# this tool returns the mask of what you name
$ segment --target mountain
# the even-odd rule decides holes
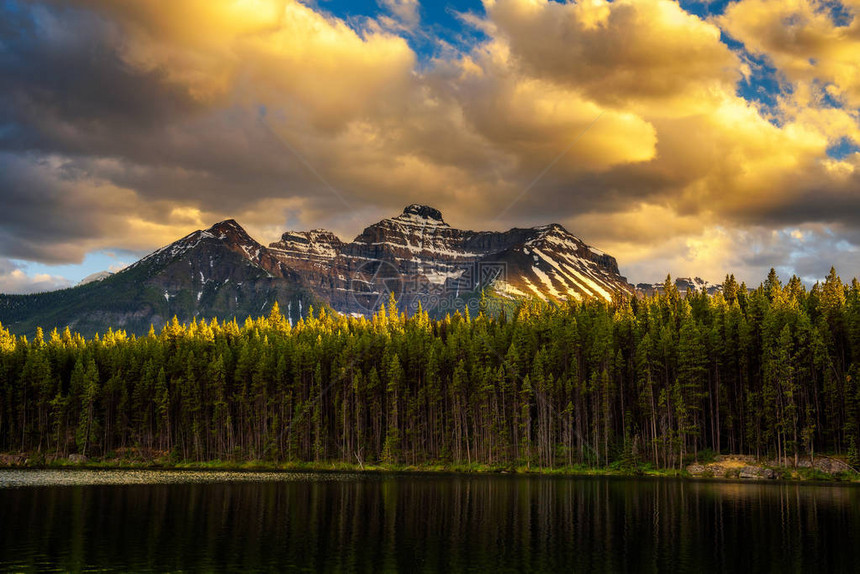
[[[438,315],[468,306],[474,307],[485,287],[502,299],[537,297],[548,300],[593,297],[609,300],[616,292],[634,294],[634,288],[620,275],[615,258],[589,246],[558,224],[496,232],[459,230],[449,226],[436,208],[416,204],[407,206],[402,213],[369,226],[351,242],[345,242],[327,230],[288,231],[268,247],[259,244],[234,220],[225,220],[208,229],[197,231],[152,253],[121,271],[69,289],[41,294],[0,296],[0,322],[16,332],[33,332],[37,325],[47,329],[68,326],[85,334],[119,328],[136,333],[147,332],[151,323],[158,328],[175,315],[182,321],[215,317],[242,319],[266,313],[275,301],[293,322],[303,315],[311,305],[327,306],[341,313],[370,315],[393,294],[405,310],[419,305]]]
[[[683,277],[674,279],[674,286],[683,294],[689,290],[698,291],[705,289],[708,294],[712,295],[722,291],[722,284],[715,285],[699,277]],[[651,296],[655,294],[664,292],[664,283],[636,283],[636,293],[645,296]]]
[[[424,308],[445,312],[467,304],[484,287],[492,286],[498,294],[508,297],[537,297],[557,300],[588,297],[610,299],[618,290],[632,295],[633,287],[620,275],[614,258],[587,245],[558,224],[499,232],[479,232],[454,229],[447,224],[438,210],[424,205],[413,204],[406,207],[401,214],[369,226],[350,243],[345,243],[332,233],[319,229],[309,232],[289,231],[268,248],[278,259],[304,276],[315,295],[342,313],[367,314],[388,300],[391,292],[405,308],[416,308],[419,301]]]
[[[151,324],[160,329],[174,314],[182,320],[235,317],[240,320],[266,312],[277,299],[284,313],[295,321],[315,301],[298,274],[284,265],[253,239],[234,220],[226,220],[206,230],[197,231],[149,255],[118,273],[73,288],[32,295],[0,295],[0,322],[16,333],[32,333],[38,325],[46,329],[66,326],[85,334],[104,332],[110,327],[139,334],[147,332]]]
[[[110,271],[100,271],[89,275],[81,279],[77,285],[79,286],[98,281],[102,280],[114,274]]]

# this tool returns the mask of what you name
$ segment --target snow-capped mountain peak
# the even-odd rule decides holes
[[[225,249],[236,253],[253,265],[262,268],[271,274],[273,266],[277,267],[278,263],[268,253],[264,247],[255,240],[233,219],[228,219],[217,223],[207,229],[195,231],[168,245],[157,250],[130,266],[129,269],[136,268],[143,264],[154,265],[166,265],[176,260],[188,257],[193,253],[203,249],[207,251]]]
[[[288,231],[283,234],[280,241],[270,244],[269,248],[274,252],[287,256],[291,255],[326,258],[335,257],[344,243],[333,233],[324,229],[315,229],[310,231]]]
[[[212,235],[222,240],[227,239],[234,239],[238,238],[245,242],[254,242],[241,225],[233,219],[228,219],[217,223],[202,232]]]
[[[447,226],[443,219],[440,211],[430,206],[418,204],[411,204],[406,207],[401,214],[391,219],[393,221],[415,225],[432,225]]]
[[[80,286],[96,282],[101,281],[113,275],[114,273],[106,270],[93,273],[85,277],[79,281],[77,285]]]
[[[387,279],[395,279],[403,291],[394,294],[410,305],[419,300],[438,300],[452,295],[457,297],[495,283],[501,291],[510,295],[560,300],[570,298],[596,297],[610,300],[615,292],[632,293],[632,288],[620,274],[614,258],[590,247],[557,223],[526,229],[514,229],[504,232],[480,232],[455,229],[446,224],[439,210],[425,205],[413,204],[406,207],[400,215],[383,220],[368,227],[350,243],[343,243],[332,234],[322,231],[284,233],[280,241],[270,245],[270,249],[284,264],[305,276],[317,295],[338,310],[347,313],[372,311],[356,301],[355,292],[379,288],[381,293],[388,285],[370,285],[384,268]]]

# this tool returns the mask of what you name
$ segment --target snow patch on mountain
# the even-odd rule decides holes
[[[101,281],[115,274],[110,271],[100,271],[89,275],[80,280],[77,285],[80,286],[100,281]]]

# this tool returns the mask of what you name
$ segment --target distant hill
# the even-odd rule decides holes
[[[674,278],[674,284],[681,294],[685,293],[689,290],[698,291],[705,290],[710,296],[722,291],[722,284],[715,285],[698,277],[690,278],[691,277]],[[636,283],[636,293],[645,296],[650,296],[664,291],[664,283]]]

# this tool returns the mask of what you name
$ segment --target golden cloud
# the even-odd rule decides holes
[[[624,108],[672,114],[703,112],[727,89],[731,90],[739,77],[738,59],[720,40],[720,28],[685,12],[678,3],[667,0],[594,0],[572,3],[559,3],[542,0],[495,0],[486,3],[489,18],[499,36],[507,39],[515,56],[525,71],[580,90],[595,101]]]
[[[32,249],[33,254],[55,253],[57,259],[79,258],[85,250],[101,247],[152,248],[222,217],[245,219],[263,242],[274,238],[285,220],[315,226],[328,223],[348,237],[374,216],[389,215],[404,204],[431,197],[452,224],[475,228],[561,220],[623,260],[642,266],[661,249],[673,249],[676,273],[693,273],[697,264],[711,271],[732,262],[726,251],[740,247],[749,226],[843,223],[860,207],[856,192],[858,158],[828,158],[827,148],[844,137],[859,140],[857,108],[860,103],[860,18],[841,27],[813,0],[739,0],[719,18],[701,20],[670,0],[585,0],[571,4],[540,0],[485,0],[486,16],[465,17],[487,34],[478,44],[441,50],[439,58],[422,63],[397,28],[379,20],[347,23],[294,0],[176,0],[172,2],[79,0],[70,4],[109,23],[96,39],[117,52],[121,71],[93,76],[119,82],[128,76],[181,91],[197,104],[191,109],[177,108],[163,125],[154,121],[138,127],[121,120],[81,120],[79,112],[23,97],[42,156],[57,157],[83,174],[72,186],[56,166],[19,160],[47,190],[67,190],[67,208],[75,213],[91,210],[104,234]],[[750,61],[721,41],[722,30],[744,43],[748,51],[768,57],[794,89],[779,95],[776,115],[737,95],[738,82],[751,74]],[[419,23],[417,1],[388,0],[384,3],[402,23]],[[829,198],[840,207],[804,215],[815,196]],[[525,189],[531,189],[517,204],[516,219],[494,219]],[[151,106],[161,106],[172,90],[153,90]],[[824,94],[844,103],[844,107],[823,106]]]
[[[860,4],[857,0],[841,2],[851,20],[847,25],[842,25],[835,20],[831,12],[834,3],[817,0],[794,0],[779,2],[764,0],[745,0],[729,5],[724,15],[716,20],[729,34],[745,44],[746,48],[757,54],[765,55],[788,80],[802,88],[803,104],[814,104],[816,99],[828,95],[855,109],[860,107],[860,60],[857,56],[860,51]]]

